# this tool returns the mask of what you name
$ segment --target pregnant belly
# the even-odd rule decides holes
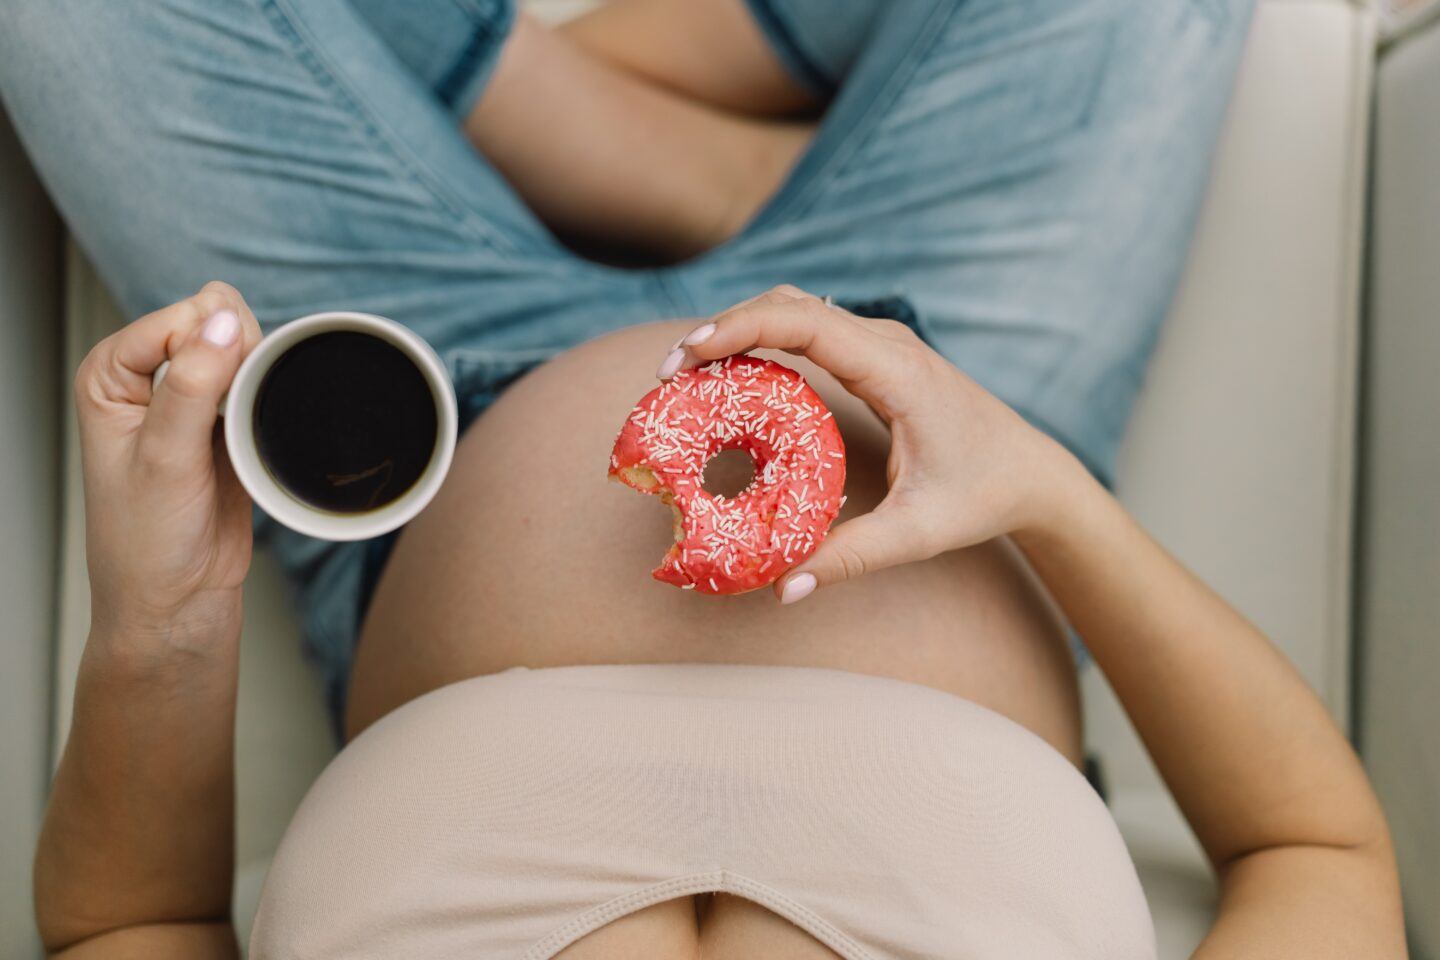
[[[352,680],[348,725],[352,734],[414,697],[453,682],[510,668],[612,663],[699,662],[829,667],[925,684],[982,704],[1028,727],[1073,760],[1079,753],[1077,692],[1061,623],[1010,545],[997,542],[878,572],[823,590],[794,606],[780,607],[768,589],[734,597],[705,597],[651,580],[650,574],[672,538],[670,511],[659,502],[606,480],[608,457],[615,434],[634,401],[654,385],[654,364],[690,324],[666,323],[620,331],[577,348],[535,371],[508,391],[462,438],[446,487],[400,539],[378,587],[361,639]],[[884,494],[888,434],[879,420],[827,375],[797,358],[776,356],[804,373],[835,414],[849,452],[846,518],[871,509]]]

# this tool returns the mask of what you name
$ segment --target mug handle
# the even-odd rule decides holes
[[[154,391],[158,387],[165,377],[170,366],[170,362],[168,359],[161,362],[152,375],[151,381],[152,389],[152,396]],[[225,411],[226,403],[228,399],[228,391],[218,400],[217,410],[217,414],[223,418]]]

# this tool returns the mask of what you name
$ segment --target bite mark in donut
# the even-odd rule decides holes
[[[629,414],[611,453],[609,478],[658,497],[674,510],[674,543],[652,575],[657,580],[706,594],[737,594],[768,585],[815,551],[844,502],[845,447],[830,411],[797,372],[774,361],[736,355],[679,374],[646,395]],[[755,461],[755,476],[748,487],[732,498],[711,494],[702,488],[704,469],[714,456],[728,449],[744,449]]]

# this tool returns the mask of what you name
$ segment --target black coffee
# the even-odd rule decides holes
[[[254,430],[261,459],[275,480],[303,503],[336,513],[358,513],[380,508],[400,497],[420,478],[433,455],[437,437],[437,414],[434,399],[421,371],[405,354],[388,342],[363,332],[322,333],[297,343],[275,362],[260,383],[253,409]]]

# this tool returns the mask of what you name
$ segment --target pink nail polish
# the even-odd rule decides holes
[[[702,344],[713,336],[717,329],[715,323],[708,323],[697,328],[685,337],[682,342],[685,346],[696,346]]]
[[[671,351],[666,357],[658,369],[656,374],[657,378],[664,380],[671,378],[677,373],[685,359],[685,353],[683,349],[678,348]]]
[[[220,310],[206,320],[201,330],[201,335],[204,340],[217,347],[227,347],[236,340],[240,332],[241,326],[240,321],[236,313],[230,310]]]
[[[782,590],[781,603],[785,605],[797,602],[809,596],[816,588],[818,579],[812,574],[807,572],[794,575],[787,580]]]

